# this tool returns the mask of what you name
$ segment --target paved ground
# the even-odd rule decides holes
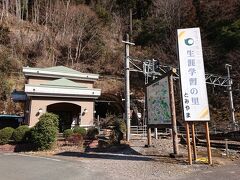
[[[172,176],[169,174],[162,175],[163,167],[157,170],[160,172],[153,176],[147,172],[141,172],[144,173],[140,176],[136,176],[135,172],[131,172],[133,176],[123,176],[124,172],[122,172],[122,168],[117,169],[115,166],[114,171],[115,169],[114,175],[110,173],[109,169],[103,169],[109,159],[104,160],[101,158],[102,154],[98,157],[90,156],[90,162],[86,162],[82,159],[87,157],[77,158],[55,156],[50,158],[46,157],[42,157],[26,155],[22,154],[10,153],[0,153],[0,179],[7,180],[50,180],[48,179],[55,180],[80,180],[92,180],[90,179],[99,180],[103,180],[114,179],[118,180],[123,179],[156,179],[197,180],[227,180],[240,180],[240,161],[237,161],[232,164],[219,167],[210,167],[206,169],[199,171],[193,171],[186,174],[181,174]],[[143,167],[145,163],[148,167],[154,168],[150,164],[142,162],[144,160],[137,161],[132,157],[127,160],[124,156],[125,161],[120,160],[120,164],[124,165],[126,162],[134,160],[133,166],[139,164],[140,162]],[[91,164],[95,162],[98,166],[93,165],[89,166]],[[191,167],[186,165],[185,170]],[[115,162],[119,161],[119,160],[114,160]],[[100,160],[102,165],[100,167]],[[164,163],[163,166],[167,166]],[[119,167],[119,162],[117,163]],[[126,172],[126,168],[124,171]]]
[[[84,163],[80,162],[57,159],[53,158],[35,157],[18,154],[12,153],[0,153],[0,179],[5,180],[80,180],[78,179],[85,180],[97,179],[101,180],[110,179],[107,175],[97,171],[98,170],[85,169]]]
[[[201,171],[189,174],[190,175],[179,177],[181,178],[175,178],[173,179],[186,180],[240,180],[240,162],[238,161],[233,164],[220,167],[212,168],[211,168],[208,170]]]
[[[236,152],[231,152],[231,158],[226,158],[221,155],[223,151],[213,149],[212,153],[216,156],[213,157],[214,165],[213,167],[200,163],[195,163],[191,166],[187,164],[186,146],[182,145],[179,146],[180,153],[182,153],[185,157],[175,159],[169,158],[169,155],[172,151],[172,142],[170,138],[162,138],[158,140],[153,140],[154,147],[145,148],[146,140],[135,137],[131,143],[131,147],[117,148],[116,151],[100,152],[89,149],[85,151],[78,147],[73,147],[71,146],[66,149],[60,151],[56,150],[39,152],[17,153],[0,153],[0,180],[56,180],[80,180],[92,180],[90,179],[99,180],[110,180],[129,180],[156,180],[169,179],[173,180],[177,179],[184,180],[201,180],[205,179],[214,180],[223,180],[227,179],[232,180],[240,180],[240,161],[231,161],[232,157],[238,157]],[[206,147],[198,147],[199,157],[206,157]]]

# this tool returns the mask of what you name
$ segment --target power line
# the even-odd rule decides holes
[[[158,61],[153,59],[151,60],[145,60],[143,61],[139,59],[134,58],[130,58],[130,63],[132,66],[130,69],[130,71],[140,72],[144,73],[148,73],[148,76],[160,76],[164,74],[173,68],[177,70],[177,71],[174,76],[174,79],[179,79],[179,68],[174,67],[169,65],[158,64],[157,67],[158,65],[157,70],[155,67],[153,61]],[[229,81],[231,81],[230,77],[226,76],[217,75],[217,74],[206,73],[205,76],[206,83],[212,85],[217,86],[228,87],[229,85]],[[142,68],[134,62],[142,62]],[[147,69],[144,68],[147,67]]]

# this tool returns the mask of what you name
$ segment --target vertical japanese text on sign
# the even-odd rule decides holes
[[[207,92],[205,78],[205,73],[203,59],[201,39],[200,32],[200,28],[189,28],[187,29],[178,29],[178,46],[180,66],[180,72],[183,103],[184,115],[185,121],[210,121]]]

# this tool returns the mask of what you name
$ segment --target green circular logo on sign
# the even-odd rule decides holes
[[[185,39],[185,44],[189,46],[193,45],[194,44],[194,40],[192,38],[189,38]]]

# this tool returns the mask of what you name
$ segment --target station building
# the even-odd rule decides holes
[[[60,120],[59,124],[59,128],[60,132],[73,126],[77,125],[87,128],[93,126],[94,120],[94,102],[101,94],[101,89],[94,88],[94,82],[98,80],[99,76],[98,74],[82,73],[64,66],[55,66],[57,67],[39,68],[24,67],[23,72],[26,80],[24,92],[26,97],[25,106],[25,123],[32,127],[38,122],[41,115],[46,112],[51,112],[58,115]]]

